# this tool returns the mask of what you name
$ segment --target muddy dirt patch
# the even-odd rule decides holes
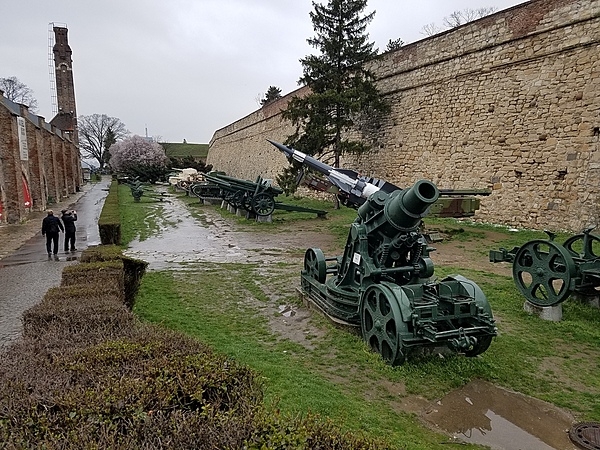
[[[511,450],[527,449],[532,450],[575,449],[568,437],[567,431],[575,420],[570,415],[545,402],[500,388],[480,380],[476,380],[454,391],[431,406],[422,416],[437,428],[442,429],[461,441],[486,445],[494,449]]]

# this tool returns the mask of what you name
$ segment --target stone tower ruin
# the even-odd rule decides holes
[[[75,93],[72,68],[72,51],[68,43],[68,29],[64,26],[55,25],[53,29],[55,36],[55,44],[53,48],[58,106],[58,114],[51,120],[51,124],[55,126],[63,131],[71,134],[73,141],[77,144],[78,140],[76,131],[77,127],[77,117],[76,110]]]

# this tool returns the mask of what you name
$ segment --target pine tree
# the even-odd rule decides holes
[[[366,67],[365,63],[372,59],[378,52],[373,43],[369,42],[366,27],[373,19],[375,12],[362,15],[368,0],[329,0],[326,6],[313,2],[314,11],[310,13],[315,35],[306,41],[319,51],[320,55],[310,55],[300,61],[303,68],[303,75],[298,82],[311,89],[306,97],[293,97],[283,114],[284,118],[291,121],[296,128],[295,133],[287,138],[286,143],[310,155],[317,155],[327,162],[337,167],[341,155],[345,153],[358,153],[370,150],[369,145],[361,141],[352,141],[346,138],[348,130],[353,130],[357,122],[367,117],[373,118],[388,108],[380,96],[374,82],[374,76]]]
[[[269,86],[269,87],[263,98],[260,101],[261,106],[264,106],[269,104],[281,98],[281,89],[275,86]]]

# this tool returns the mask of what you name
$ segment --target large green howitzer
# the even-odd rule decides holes
[[[491,308],[483,292],[474,282],[459,275],[448,276],[440,281],[434,280],[434,265],[429,256],[431,249],[419,230],[422,220],[429,208],[439,197],[439,191],[432,182],[421,180],[410,188],[389,193],[380,190],[370,195],[357,211],[357,217],[351,225],[343,256],[327,259],[319,248],[310,248],[306,251],[301,278],[301,288],[308,298],[333,320],[361,329],[363,339],[391,365],[403,364],[408,352],[413,348],[445,346],[468,356],[475,356],[485,351],[497,333]]]
[[[555,234],[549,231],[545,231],[548,235],[548,239],[539,239],[528,241],[520,247],[515,247],[511,250],[503,249],[490,251],[489,258],[491,262],[511,262],[513,277],[516,286],[529,303],[542,307],[555,306],[567,299],[570,295],[575,294],[585,297],[598,296],[600,284],[600,237],[590,233],[595,227],[585,229],[582,233],[571,236],[561,245],[555,241]]]

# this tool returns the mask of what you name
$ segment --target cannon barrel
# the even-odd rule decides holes
[[[438,188],[431,181],[425,180],[419,180],[410,188],[399,191],[398,195],[391,194],[392,199],[385,203],[384,214],[387,221],[390,224],[397,230],[404,231],[411,231],[417,228],[425,215],[430,205],[434,203],[438,198],[440,194]]]

